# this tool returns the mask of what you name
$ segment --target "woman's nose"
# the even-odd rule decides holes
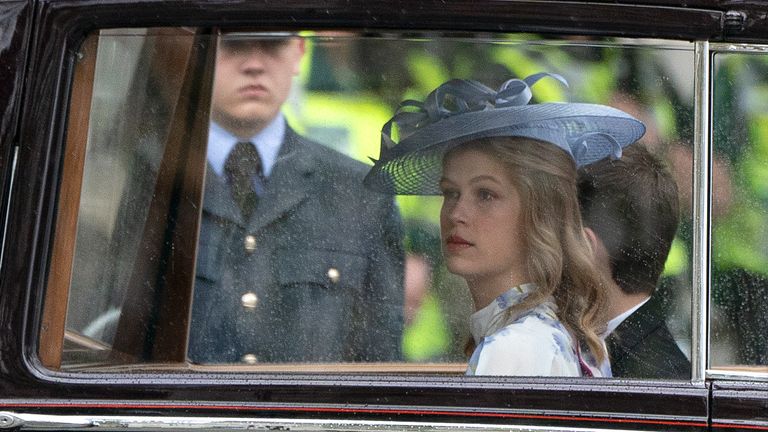
[[[453,223],[467,223],[468,213],[466,206],[465,200],[459,198],[450,208],[448,214],[449,220]]]

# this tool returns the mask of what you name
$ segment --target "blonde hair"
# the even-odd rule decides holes
[[[524,301],[510,309],[509,314],[533,308],[553,296],[558,309],[558,318],[579,340],[586,343],[598,361],[605,360],[606,354],[599,334],[606,328],[605,309],[606,302],[604,276],[596,267],[591,247],[584,233],[577,196],[577,173],[574,161],[565,151],[549,143],[521,137],[494,137],[478,139],[460,146],[452,151],[475,150],[496,158],[508,167],[510,178],[521,199],[521,210],[526,256],[526,271],[538,288],[527,296]]]

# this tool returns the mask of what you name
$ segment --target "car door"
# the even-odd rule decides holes
[[[707,124],[701,122],[709,96],[709,39],[722,37],[723,10],[701,8],[538,2],[465,2],[394,7],[385,3],[304,5],[267,3],[39,1],[34,6],[34,32],[29,59],[11,70],[26,77],[20,120],[4,114],[19,130],[10,141],[3,136],[3,152],[18,154],[16,177],[3,191],[4,203],[10,203],[2,276],[3,369],[0,373],[2,425],[27,429],[127,428],[386,429],[583,430],[706,430],[709,426],[711,385],[714,407],[727,405],[728,386],[706,370],[708,173]],[[224,223],[201,229],[206,175],[211,176],[206,153],[215,58],[221,37],[234,32],[253,38],[303,38],[308,49],[284,115],[293,129],[360,162],[379,157],[381,129],[401,99],[424,98],[435,85],[450,77],[475,78],[495,83],[543,70],[565,75],[570,88],[543,82],[535,90],[540,100],[577,100],[619,105],[649,125],[645,144],[653,148],[689,182],[674,266],[670,264],[659,292],[676,342],[692,363],[689,379],[663,380],[653,376],[628,378],[464,377],[468,316],[472,312],[465,286],[439,265],[438,200],[398,198],[406,256],[433,266],[428,289],[412,292],[396,286],[405,304],[402,343],[396,360],[264,361],[259,353],[238,353],[233,361],[195,362],[187,357],[195,295],[203,283],[225,283],[216,261],[223,251],[202,255],[203,246],[225,237],[241,248],[258,248],[264,239],[238,236]],[[275,242],[274,278],[307,307],[329,304],[326,316],[345,302],[331,291],[366,262],[352,251],[324,247],[303,219],[304,236],[282,236],[279,230],[265,240]],[[268,300],[256,288],[221,297],[214,319],[222,322],[231,314],[251,319]],[[7,20],[21,45],[31,6],[12,2],[20,11]],[[220,329],[222,334],[260,328],[245,321]],[[366,329],[366,319],[352,313],[340,320]],[[302,323],[307,335],[324,314]],[[747,392],[759,408],[763,394]],[[372,307],[385,307],[381,298],[373,297]],[[268,308],[266,317],[277,317],[282,311]],[[347,292],[360,285],[354,277]]]

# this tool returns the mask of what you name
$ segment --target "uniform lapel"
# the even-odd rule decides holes
[[[297,134],[288,128],[274,167],[267,181],[265,193],[260,198],[256,209],[248,225],[249,232],[255,232],[277,219],[309,197],[315,185],[313,175],[316,167],[310,152]]]
[[[242,218],[241,212],[239,208],[232,198],[230,189],[223,177],[219,177],[208,162],[206,169],[205,184],[203,203],[204,211],[219,217],[241,225],[245,224]]]

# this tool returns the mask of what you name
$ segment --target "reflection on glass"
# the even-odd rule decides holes
[[[103,35],[99,39],[93,97],[78,223],[66,327],[86,337],[112,346],[123,306],[127,302],[151,303],[151,299],[132,299],[126,298],[134,266],[143,253],[140,244],[144,227],[163,223],[149,219],[148,206],[158,180],[157,174],[170,130],[172,114],[177,105],[186,99],[180,87],[186,60],[169,54],[187,50],[193,41],[192,34],[178,30],[168,32],[142,29],[114,32],[120,36]],[[74,349],[75,356],[65,352],[64,363],[90,362],[95,354],[98,362],[106,362],[110,353],[106,350],[80,352]]]
[[[768,366],[768,319],[768,258],[766,220],[768,208],[768,133],[768,106],[766,102],[768,61],[764,55],[733,53],[720,53],[714,56],[713,139],[713,210],[711,328],[711,355],[710,366],[725,369],[742,366]]]
[[[549,40],[533,35],[450,38],[431,34],[417,39],[362,36],[347,32],[284,34],[223,34],[219,42],[171,29],[102,31],[100,39],[66,325],[71,343],[65,347],[63,367],[88,369],[107,364],[174,363],[247,365],[252,370],[464,371],[472,301],[464,281],[448,272],[442,260],[438,220],[441,198],[390,197],[363,189],[358,182],[379,154],[380,130],[402,99],[421,99],[448,78],[473,78],[496,88],[506,79],[546,70],[565,76],[571,87],[544,81],[536,85],[536,101],[578,101],[610,105],[634,115],[649,127],[641,141],[668,164],[680,188],[681,224],[655,298],[677,344],[687,356],[690,337],[690,202],[693,56],[691,46],[579,40]],[[208,145],[197,164],[168,168],[183,113],[210,112],[211,118],[197,138]],[[207,65],[202,51],[196,63],[188,53],[196,40],[216,52],[214,86],[207,98],[195,95],[184,84],[189,70]],[[166,208],[173,209],[178,198],[198,184],[200,222],[183,222],[158,211],[158,189],[170,184]],[[226,145],[252,141],[258,151],[260,171],[236,174],[217,140],[228,135],[237,139]],[[237,176],[261,180],[234,198],[228,186]],[[183,242],[195,236],[179,232],[180,226],[196,227],[197,250]],[[174,275],[175,264],[152,274],[158,263],[193,263]],[[120,334],[141,335],[141,344],[119,342]],[[168,353],[163,344],[187,349],[187,357]],[[147,244],[150,233],[163,241]],[[239,79],[243,67],[250,81]],[[172,280],[190,280],[182,287]]]

